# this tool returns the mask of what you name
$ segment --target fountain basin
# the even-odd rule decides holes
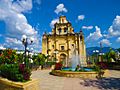
[[[96,78],[98,75],[98,73],[94,71],[87,72],[83,72],[79,71],[81,72],[68,71],[57,70],[53,70],[52,69],[51,74],[57,76],[65,77],[78,78]]]
[[[67,71],[57,70],[53,70],[49,73],[56,76],[66,77],[75,78],[82,78],[87,79],[85,78],[90,79],[94,79],[98,76],[98,72],[94,71],[83,72],[79,71],[81,72]],[[103,77],[108,77],[109,75],[109,70],[104,70],[104,74]]]
[[[75,69],[76,68],[65,67],[61,69],[64,71],[73,71],[74,73]],[[85,70],[83,71],[89,72],[94,70],[95,69],[91,68],[84,67],[83,69],[82,67],[80,71]]]

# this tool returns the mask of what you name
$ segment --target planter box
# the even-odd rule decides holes
[[[7,79],[3,78],[0,77],[0,90],[40,90],[39,85],[39,80],[34,79],[27,82],[21,83],[23,82],[17,82],[11,81]]]

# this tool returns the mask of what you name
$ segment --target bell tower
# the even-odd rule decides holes
[[[59,18],[59,22],[57,22],[54,26],[53,31],[52,29],[52,34],[62,35],[70,33],[74,33],[74,31],[71,24],[66,18],[66,16],[60,16]]]
[[[42,37],[42,53],[46,54],[47,56],[48,52],[47,53],[48,45],[47,47],[48,44],[47,33],[45,31]]]

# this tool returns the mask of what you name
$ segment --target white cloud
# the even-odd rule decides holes
[[[49,32],[49,34],[52,34],[52,32]]]
[[[86,41],[96,40],[94,41],[96,41],[102,37],[103,37],[101,33],[101,31],[99,27],[97,26],[95,26],[96,30],[95,32],[91,33],[90,34],[86,39]]]
[[[21,43],[16,40],[21,40],[22,35],[27,35],[28,37],[32,37],[38,42],[34,42],[36,43],[40,42],[38,40],[38,33],[27,21],[27,19],[23,13],[23,12],[27,12],[32,9],[32,0],[17,0],[13,2],[13,0],[0,0],[0,20],[4,21],[6,25],[7,35],[8,37],[6,39],[6,44],[4,45],[8,45],[12,47],[15,45],[9,43],[13,43],[13,41],[11,40],[15,40],[16,43],[13,44],[15,44],[19,43]],[[21,46],[18,44],[18,48],[19,47]],[[9,42],[7,41],[10,40]],[[37,45],[39,44],[34,44]],[[11,37],[12,39],[10,39]]]
[[[110,27],[108,31],[108,37],[115,36],[120,36],[120,16],[116,16],[116,17],[113,22],[113,23]]]
[[[7,49],[2,45],[0,45],[0,50],[2,50]]]
[[[14,2],[11,4],[12,6],[9,7],[15,11],[20,12],[25,12],[32,9],[32,0],[16,0],[18,1]],[[9,3],[11,3],[11,1],[9,0],[9,2],[8,4],[11,5]],[[7,1],[8,2],[8,0],[4,0]]]
[[[88,30],[93,29],[93,26],[82,26],[82,29],[87,29]]]
[[[4,46],[8,48],[16,48],[23,49],[23,46],[21,40],[18,40],[15,38],[6,37],[5,39],[5,43]]]
[[[54,12],[57,14],[59,14],[61,12],[67,12],[68,11],[64,6],[64,4],[59,4],[56,8]]]
[[[5,38],[6,40],[5,39],[6,43],[12,43],[14,45],[22,45],[22,43],[19,39],[18,41],[16,38],[5,37],[7,38]]]
[[[78,20],[84,20],[85,16],[83,15],[79,15],[78,18]]]
[[[50,27],[53,28],[55,23],[59,22],[59,21],[58,17],[57,19],[53,19],[50,24]]]
[[[108,38],[108,35],[107,34],[103,34],[104,37],[107,38]]]
[[[107,39],[102,39],[100,42],[103,44],[110,46],[112,43],[109,43],[111,42]]]
[[[120,37],[118,37],[116,41],[119,42],[120,42]]]

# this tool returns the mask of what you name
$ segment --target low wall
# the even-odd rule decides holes
[[[7,79],[3,78],[0,77],[0,90],[40,90],[39,85],[39,80],[34,79],[24,83],[20,82],[14,82]]]

